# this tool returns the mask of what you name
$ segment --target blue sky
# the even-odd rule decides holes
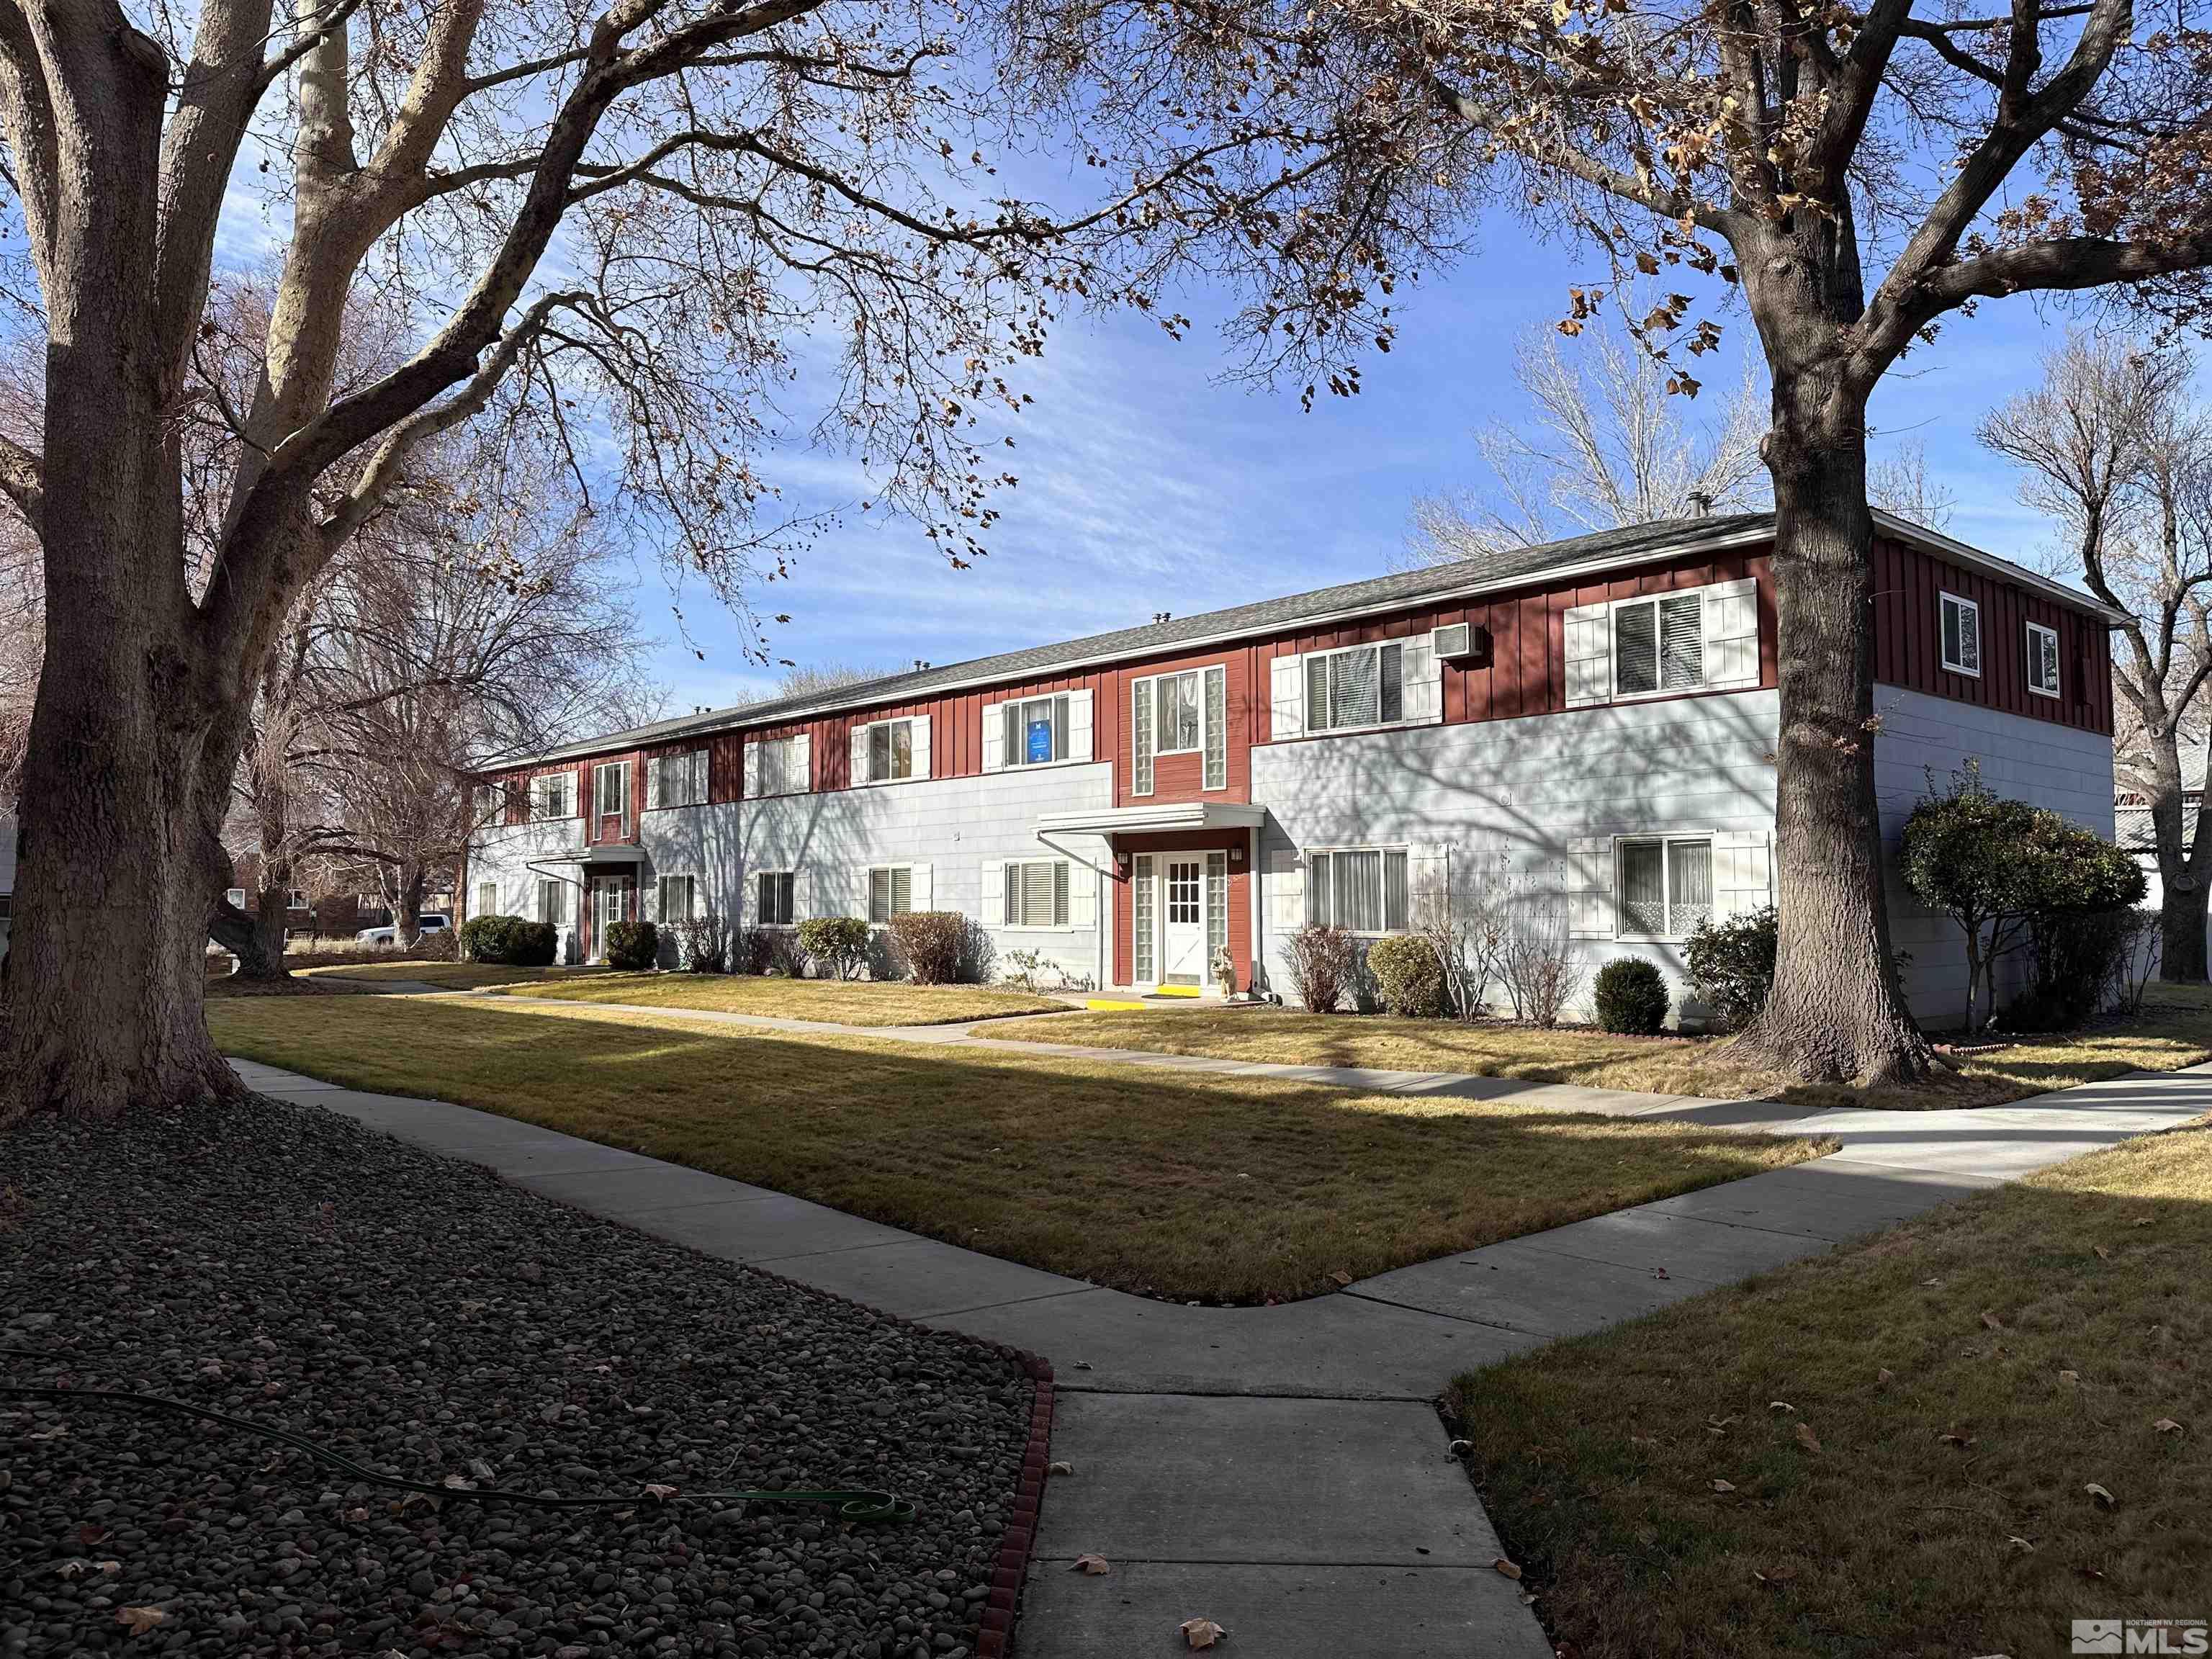
[[[1184,614],[1381,573],[1401,544],[1413,496],[1483,482],[1474,432],[1520,407],[1510,367],[1517,333],[1559,316],[1575,263],[1509,222],[1491,228],[1474,258],[1401,295],[1401,336],[1391,354],[1369,360],[1363,394],[1300,410],[1295,386],[1270,391],[1220,379],[1230,356],[1216,329],[1228,302],[1200,290],[1180,301],[1198,326],[1178,343],[1137,316],[1066,319],[1028,383],[1037,401],[1017,428],[1018,488],[1001,494],[988,556],[968,570],[950,569],[913,525],[854,514],[761,595],[763,611],[791,614],[772,634],[779,654],[804,665],[898,665],[922,657],[938,664],[1146,621],[1157,610]],[[2011,472],[1973,442],[1974,421],[1992,404],[2035,380],[2039,354],[2063,323],[2016,299],[1950,322],[1938,342],[1910,356],[1877,397],[1874,422],[1884,438],[1914,436],[1959,500],[1951,532],[2003,554],[2033,551],[2045,527],[2016,501]],[[744,659],[735,628],[696,605],[687,617],[703,663],[669,637],[654,661],[674,711],[769,690],[775,673]],[[1749,326],[1740,313],[1727,317],[1729,360],[1704,375],[1709,387],[1732,385]],[[669,614],[658,574],[641,573],[640,621],[653,632]],[[787,451],[768,464],[787,476],[817,471]]]

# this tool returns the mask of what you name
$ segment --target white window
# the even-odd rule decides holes
[[[869,897],[869,921],[872,923],[886,923],[894,916],[912,911],[912,868],[907,866],[871,867],[868,872]]]
[[[1942,665],[1948,671],[1978,678],[1980,674],[1978,605],[1973,601],[1945,592],[1940,594],[1942,631]]]
[[[309,908],[308,896],[304,890],[291,887],[287,893],[287,905],[289,909],[305,909]]]
[[[542,775],[532,781],[530,816],[537,819],[556,819],[575,817],[575,775],[574,772],[565,770],[558,773]]]
[[[593,769],[594,811],[599,818],[617,817],[627,826],[629,809],[629,769],[627,762],[599,764]]]
[[[1310,654],[1304,659],[1306,693],[1304,729],[1310,733],[1401,723],[1405,717],[1402,641],[1393,641]]]
[[[246,889],[234,887],[226,890],[226,902],[234,908],[243,909],[246,906],[247,896]]]
[[[481,822],[488,823],[496,821],[504,814],[505,799],[502,787],[496,784],[483,784],[477,787],[474,794],[476,817]]]
[[[708,799],[708,750],[702,749],[684,753],[653,757],[647,762],[647,808],[655,809],[702,805]]]
[[[756,874],[756,924],[761,926],[789,926],[794,922],[795,878],[793,872],[761,871]]]
[[[874,783],[908,779],[914,775],[914,723],[909,718],[875,722],[864,728],[862,753],[866,772],[856,781]]]
[[[1704,597],[1699,590],[1615,604],[1613,615],[1616,694],[1623,696],[1700,689],[1705,684],[1704,643]]]
[[[566,881],[545,878],[538,882],[538,920],[558,927],[570,924],[569,898],[570,886]]]
[[[696,907],[696,878],[690,874],[663,874],[658,878],[657,916],[661,922],[678,921],[692,919],[699,914]]]
[[[1008,864],[1005,870],[1005,924],[1011,927],[1062,927],[1069,924],[1070,866],[1066,860],[1038,860]]]
[[[1318,926],[1334,926],[1364,933],[1403,932],[1408,926],[1408,852],[1405,848],[1322,849],[1308,854],[1305,886],[1308,922]]]
[[[1619,864],[1619,931],[1621,936],[1669,939],[1685,939],[1713,915],[1713,845],[1710,837],[1621,840],[1617,844]]]
[[[1002,705],[1004,765],[1010,768],[1054,763],[1068,759],[1069,699],[1065,694]]]
[[[811,746],[805,736],[796,736],[763,741],[752,744],[754,794],[763,797],[808,792],[811,787],[809,768]]]
[[[2059,661],[2059,635],[2056,630],[2031,622],[2027,623],[2027,686],[2033,693],[2056,699],[2061,696]]]
[[[485,881],[477,884],[474,914],[477,915],[488,915],[498,913],[498,892],[495,882]]]
[[[1153,792],[1156,759],[1170,755],[1197,752],[1203,755],[1201,787],[1214,790],[1226,786],[1225,667],[1218,665],[1141,678],[1133,682],[1133,793],[1144,795]]]

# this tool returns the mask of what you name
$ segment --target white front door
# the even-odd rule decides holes
[[[1164,866],[1162,984],[1202,988],[1206,978],[1206,933],[1204,902],[1204,860],[1199,857],[1166,859]]]
[[[624,875],[601,877],[595,888],[592,961],[601,963],[606,960],[609,930],[613,924],[629,919],[630,913],[630,896],[635,884],[633,877]]]

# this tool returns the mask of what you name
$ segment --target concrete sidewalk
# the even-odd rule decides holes
[[[1761,1127],[1832,1134],[1844,1144],[1831,1157],[1374,1277],[1334,1296],[1269,1309],[1206,1309],[1151,1301],[946,1245],[799,1200],[470,1109],[346,1090],[247,1061],[239,1074],[262,1093],[320,1104],[623,1224],[919,1320],[1024,1346],[1053,1361],[1060,1389],[1052,1454],[1077,1472],[1050,1485],[1017,1641],[1029,1659],[1111,1659],[1177,1650],[1176,1625],[1197,1615],[1224,1624],[1238,1650],[1285,1659],[1388,1650],[1396,1659],[1543,1659],[1550,1648],[1514,1583],[1490,1568],[1501,1549],[1486,1514],[1448,1449],[1431,1401],[1453,1374],[1571,1334],[1595,1329],[1790,1261],[2065,1158],[2212,1111],[2212,1067],[2133,1078],[1996,1109],[1937,1113],[1828,1112],[1801,1116],[1765,1107]],[[1087,1552],[1115,1563],[1104,1577],[1068,1571]]]

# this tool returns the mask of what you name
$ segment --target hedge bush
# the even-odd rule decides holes
[[[868,923],[854,917],[818,917],[799,922],[796,933],[797,944],[819,970],[841,981],[854,978],[868,958],[872,936]]]
[[[1623,957],[1607,963],[1595,977],[1593,994],[1599,1025],[1608,1033],[1652,1036],[1663,1030],[1671,1001],[1662,976],[1654,963],[1637,958]]]
[[[518,916],[495,914],[471,918],[459,928],[459,949],[470,959],[479,963],[535,967],[552,965],[557,949],[557,931],[551,923],[532,921]]]
[[[968,919],[959,912],[927,911],[894,915],[887,927],[908,975],[918,985],[954,984],[961,978],[967,950]]]
[[[1687,941],[1686,957],[1690,994],[1711,1010],[1716,1027],[1736,1031],[1746,1027],[1762,1008],[1774,981],[1778,922],[1773,906],[1719,921],[1703,921]]]
[[[1356,1000],[1359,975],[1358,949],[1356,939],[1349,931],[1331,926],[1308,925],[1288,934],[1285,948],[1294,989],[1304,1008],[1314,1013],[1333,1013],[1346,1003]]]
[[[679,919],[669,924],[669,930],[676,938],[678,964],[688,972],[721,975],[729,971],[729,953],[726,932],[719,918],[711,915]]]
[[[638,971],[655,967],[659,951],[659,933],[654,923],[646,921],[618,921],[608,925],[605,954],[609,965],[618,969]]]
[[[1423,934],[1391,934],[1373,941],[1367,950],[1366,968],[1375,984],[1377,999],[1384,1009],[1394,1015],[1410,1018],[1436,1018],[1446,1012],[1446,983],[1442,963],[1434,944]]]

